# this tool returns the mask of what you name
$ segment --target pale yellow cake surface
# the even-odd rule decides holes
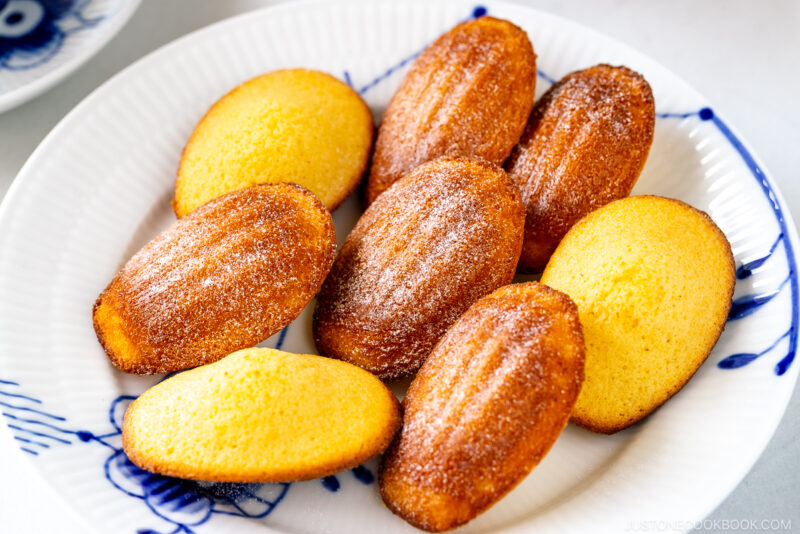
[[[242,84],[223,97],[210,109],[197,126],[184,150],[178,171],[173,207],[179,218],[221,194],[259,183],[274,182],[292,182],[300,184],[315,193],[331,211],[335,209],[355,188],[365,171],[371,147],[374,127],[371,112],[358,94],[347,85],[332,76],[318,71],[302,69],[290,69],[270,72]]]
[[[734,263],[729,244],[723,234],[707,215],[679,201],[651,196],[638,196],[616,201],[589,214],[569,231],[548,263],[540,281],[569,295],[578,306],[586,344],[585,380],[573,413],[573,421],[592,430],[609,433],[622,429],[646,416],[681,388],[704,361],[715,344],[726,322],[734,286]]]
[[[384,450],[400,424],[399,406],[393,394],[373,375],[351,364],[318,356],[293,354],[265,348],[254,348],[236,352],[215,363],[184,372],[159,383],[140,396],[126,411],[123,428],[123,447],[132,461],[144,469],[171,476],[201,480],[249,482],[280,482],[315,478],[353,467]]]

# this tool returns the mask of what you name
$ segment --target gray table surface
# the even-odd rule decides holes
[[[671,1],[639,0],[531,0],[519,2],[564,16],[610,35],[653,57],[697,88],[736,126],[763,160],[784,195],[792,213],[800,218],[800,113],[796,100],[800,92],[800,2],[793,0],[675,0]],[[57,122],[85,96],[124,67],[162,45],[186,33],[229,16],[275,2],[251,0],[214,1],[210,0],[145,0],[130,22],[101,52],[61,84],[44,95],[12,111],[0,115],[0,198],[4,195],[26,158]],[[735,529],[723,520],[753,520],[772,519],[791,521],[792,530],[800,531],[800,397],[796,390],[779,429],[751,472],[711,516],[704,532],[725,532]],[[0,432],[0,480],[15,482],[0,484],[0,532],[40,532],[83,533],[83,527],[64,504],[55,501],[43,515],[36,503],[42,497],[42,482],[16,450],[3,427]]]

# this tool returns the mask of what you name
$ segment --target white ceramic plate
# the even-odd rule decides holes
[[[13,108],[37,96],[59,82],[83,64],[96,53],[119,31],[135,10],[141,0],[0,0],[0,112]]]
[[[779,195],[752,153],[704,98],[667,70],[633,50],[573,23],[530,9],[506,4],[433,1],[394,3],[340,0],[286,5],[237,17],[187,36],[140,61],[97,90],[62,121],[34,153],[17,178],[0,211],[0,396],[5,420],[18,443],[51,486],[91,525],[101,532],[409,532],[413,529],[382,506],[373,480],[377,461],[319,482],[262,485],[200,484],[150,475],[132,466],[120,451],[119,422],[125,404],[157,379],[129,377],[112,369],[96,340],[89,317],[92,303],[120,266],[138,249],[174,219],[169,205],[179,154],[194,125],[216,99],[240,82],[275,68],[302,66],[326,70],[356,86],[379,117],[414,54],[455,23],[484,12],[510,19],[528,31],[539,57],[539,95],[553,79],[598,62],[622,63],[644,73],[654,88],[659,115],[653,149],[635,192],[675,196],[709,212],[731,241],[738,265],[750,266],[737,282],[735,312],[742,317],[730,321],[713,353],[688,385],[666,405],[636,427],[608,438],[569,426],[545,460],[517,489],[463,530],[471,532],[617,532],[667,524],[671,530],[687,530],[713,510],[749,470],[777,426],[792,391],[800,364],[790,362],[797,342],[798,306],[794,227]],[[291,351],[312,352],[309,309],[283,333],[267,342]],[[359,215],[353,197],[334,215],[340,241]]]

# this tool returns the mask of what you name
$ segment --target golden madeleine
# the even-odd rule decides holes
[[[289,69],[270,72],[242,84],[223,97],[209,110],[196,127],[183,152],[178,170],[173,207],[178,217],[182,217],[206,202],[224,193],[261,183],[292,182],[302,185],[317,195],[329,210],[334,210],[354,190],[366,170],[372,144],[374,126],[371,112],[358,94],[343,82],[323,72],[304,69]]]
[[[124,450],[133,463],[146,470],[174,477],[223,482],[283,482],[316,478],[354,467],[386,449],[400,423],[399,405],[393,394],[373,375],[353,365],[319,356],[294,354],[266,348],[240,350],[215,363],[178,374],[149,389],[127,408],[122,432]]]
[[[569,295],[578,307],[586,345],[586,377],[572,417],[575,422],[597,432],[612,433],[625,428],[645,417],[682,388],[705,360],[719,338],[727,319],[735,282],[734,261],[728,241],[708,215],[680,201],[654,196],[636,196],[615,201],[589,214],[569,231],[551,258],[542,276],[542,282]]]

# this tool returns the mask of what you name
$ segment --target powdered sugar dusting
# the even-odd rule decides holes
[[[389,104],[380,126],[371,168],[367,193],[369,199],[373,200],[393,183],[422,163],[443,155],[478,157],[501,166],[522,133],[533,104],[536,78],[535,53],[525,32],[509,22],[488,16],[459,25],[443,35],[419,56]]]
[[[415,372],[440,336],[472,302],[512,279],[521,245],[524,215],[519,195],[514,185],[501,170],[488,164],[465,159],[443,158],[420,167],[387,191],[364,214],[344,244],[319,297],[314,324],[316,346],[324,353],[362,366],[384,378],[395,378]]]
[[[122,319],[124,332],[138,347],[138,372],[161,372],[208,363],[238,349],[254,345],[276,332],[295,318],[321,285],[336,251],[331,215],[311,193],[293,184],[268,184],[227,194],[203,206],[180,220],[148,244],[129,261],[99,299],[111,306]]]
[[[520,263],[525,270],[541,270],[552,252],[572,225],[589,212],[611,201],[629,195],[644,165],[653,138],[655,118],[655,108],[651,89],[642,76],[624,67],[599,65],[568,75],[551,87],[535,105],[523,137],[506,165],[510,175],[519,183],[527,213],[525,243]]]
[[[557,438],[567,421],[583,380],[584,347],[577,310],[567,296],[534,282],[506,286],[477,302],[451,327],[433,351],[410,388],[404,402],[404,426],[385,457],[381,489],[387,504],[404,517],[412,516],[414,524],[430,524],[431,516],[441,520],[451,514],[454,526],[469,519],[504,495],[536,465]],[[466,509],[473,515],[455,517]]]

